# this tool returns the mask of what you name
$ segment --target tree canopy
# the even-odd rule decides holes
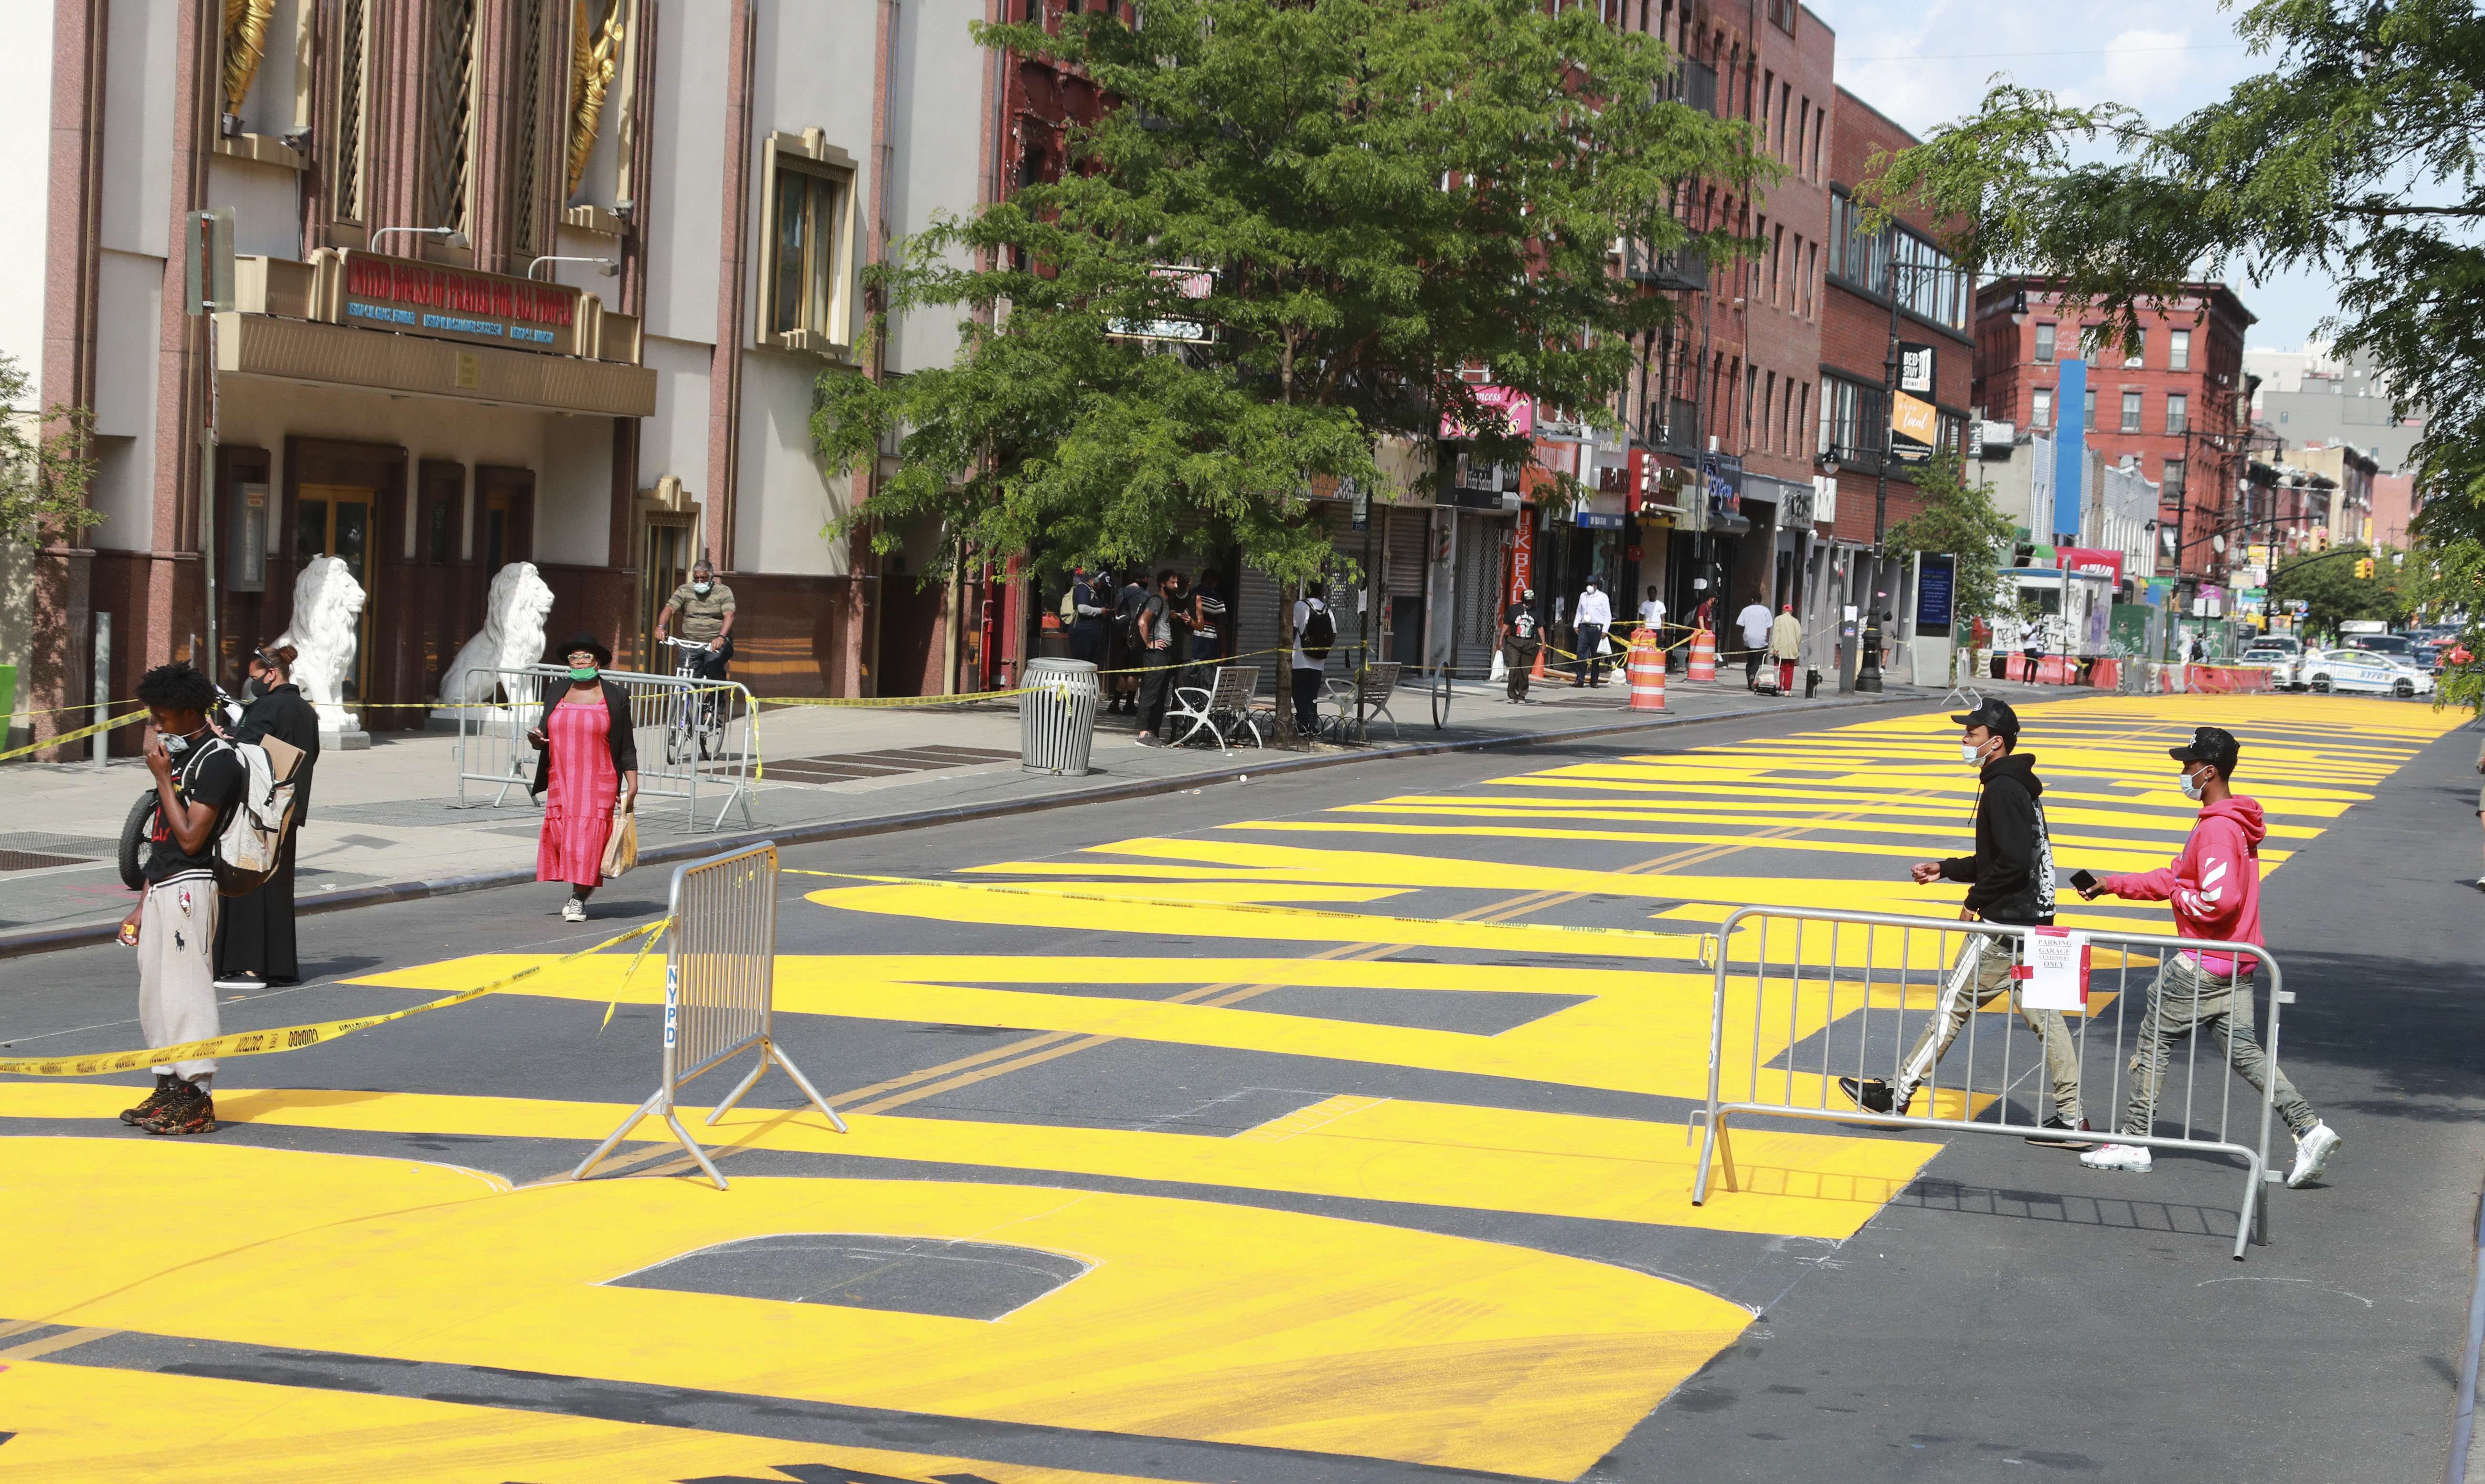
[[[103,519],[84,503],[92,469],[87,453],[93,420],[83,409],[56,407],[50,413],[56,430],[41,432],[35,414],[17,410],[32,383],[14,359],[0,352],[0,541],[22,544],[38,542],[50,533],[68,534]]]
[[[1131,26],[1108,11],[977,29],[981,42],[1083,72],[1114,102],[1097,124],[1069,132],[1061,179],[1028,183],[969,218],[941,218],[867,277],[887,315],[964,312],[955,362],[883,379],[833,371],[819,381],[813,436],[832,470],[862,470],[893,440],[897,468],[839,529],[870,522],[884,547],[906,517],[937,518],[951,549],[1027,553],[1052,570],[1080,558],[1145,562],[1177,545],[1236,545],[1282,578],[1316,573],[1329,559],[1329,538],[1302,505],[1316,481],[1385,489],[1380,439],[1431,440],[1447,415],[1473,429],[1479,457],[1522,460],[1528,444],[1458,375],[1469,366],[1550,407],[1604,417],[1637,352],[1629,338],[1661,323],[1668,306],[1609,262],[1616,239],[1723,254],[1734,239],[1690,234],[1673,214],[1679,186],[1695,178],[1742,192],[1774,172],[1748,126],[1673,102],[1673,64],[1653,38],[1608,28],[1592,10],[1512,0],[1149,0]]]
[[[2272,605],[2302,600],[2309,607],[2298,628],[2319,634],[2335,634],[2338,622],[2347,619],[2380,619],[2399,624],[2410,617],[2408,568],[2401,563],[2402,553],[2356,545],[2282,558],[2271,573],[2268,591]],[[2372,577],[2356,576],[2357,562],[2368,556],[2376,561]]]

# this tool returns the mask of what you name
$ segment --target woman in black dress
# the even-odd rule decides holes
[[[249,703],[229,736],[235,742],[256,742],[271,735],[304,752],[294,794],[294,811],[274,871],[259,890],[223,903],[214,948],[215,986],[221,990],[249,990],[299,981],[294,906],[295,861],[299,831],[307,818],[319,744],[317,715],[290,679],[293,647],[259,648],[250,659]]]

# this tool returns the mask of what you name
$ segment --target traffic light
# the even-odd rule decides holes
[[[2369,557],[2358,558],[2355,563],[2355,576],[2360,579],[2369,579],[2375,574],[2375,561]]]

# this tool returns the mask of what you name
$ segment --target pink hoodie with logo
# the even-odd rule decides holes
[[[2105,893],[2128,899],[2171,901],[2179,937],[2262,944],[2258,908],[2259,867],[2256,848],[2266,833],[2261,808],[2254,799],[2231,795],[2220,803],[2204,806],[2180,853],[2170,866],[2149,872],[2105,876],[2099,882]],[[2198,953],[2203,972],[2221,976],[2232,974],[2237,954]]]

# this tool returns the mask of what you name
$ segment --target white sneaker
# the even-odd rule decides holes
[[[2288,1188],[2299,1188],[2320,1176],[2342,1141],[2341,1137],[2322,1122],[2316,1122],[2313,1129],[2296,1137],[2296,1157],[2284,1182]]]
[[[562,920],[569,922],[584,922],[587,918],[585,903],[580,898],[573,896],[567,900],[560,912]]]
[[[2079,1155],[2080,1162],[2089,1168],[2103,1169],[2120,1169],[2138,1173],[2150,1172],[2153,1164],[2151,1152],[2144,1146],[2109,1143]]]

